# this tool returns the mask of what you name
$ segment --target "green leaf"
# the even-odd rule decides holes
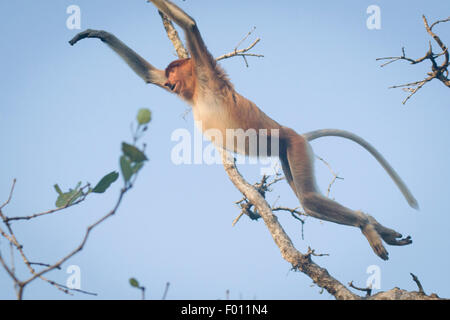
[[[120,165],[123,177],[126,183],[127,182],[128,182],[133,174],[130,161],[128,160],[126,156],[121,156],[120,161]]]
[[[75,194],[75,195],[71,200],[69,204],[71,204],[78,200],[83,194],[81,190],[78,190]]]
[[[134,278],[130,278],[129,281],[130,285],[133,287],[138,288],[140,287],[139,284],[138,280]]]
[[[70,190],[69,192],[63,193],[58,196],[56,203],[56,207],[59,208],[67,206],[73,203],[80,198],[82,194],[81,190]]]
[[[122,150],[124,154],[125,155],[133,162],[140,163],[138,162],[142,162],[148,160],[145,154],[137,148],[124,142],[122,144]]]
[[[145,165],[143,164],[145,163],[141,162],[136,164],[132,167],[133,174],[135,174],[139,172],[142,168]]]
[[[143,108],[139,110],[137,116],[137,120],[139,124],[140,125],[144,125],[150,122],[151,120],[151,112],[149,109]]]
[[[57,199],[55,204],[57,208],[65,207],[70,199],[70,194],[72,193],[63,193],[65,194],[60,194]]]
[[[92,191],[92,192],[97,193],[104,193],[110,186],[113,183],[118,179],[119,175],[119,173],[115,171],[113,171],[102,178],[94,188]]]
[[[63,193],[58,184],[55,184],[54,187],[56,191],[59,195],[62,195]]]

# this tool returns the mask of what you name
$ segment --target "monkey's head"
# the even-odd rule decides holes
[[[195,83],[192,60],[188,58],[189,59],[184,59],[176,60],[170,63],[166,69],[165,72],[167,78],[167,82],[163,84],[175,93],[176,93],[186,100],[192,100],[194,92],[195,87]]]

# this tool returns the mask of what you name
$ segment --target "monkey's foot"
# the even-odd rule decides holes
[[[374,252],[382,259],[384,260],[388,260],[388,253],[386,249],[384,247],[382,243],[381,238],[379,234],[375,228],[373,224],[370,223],[363,227],[361,229],[362,232],[367,239]]]
[[[412,240],[410,236],[405,237],[407,238],[402,238],[402,234],[399,233],[392,229],[385,227],[378,222],[371,216],[368,215],[369,220],[371,225],[373,225],[375,229],[387,244],[392,245],[400,246],[407,245],[412,243]]]

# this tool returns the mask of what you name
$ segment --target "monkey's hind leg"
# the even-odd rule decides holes
[[[382,242],[382,236],[378,231],[377,226],[372,223],[368,215],[360,211],[355,211],[345,207],[334,201],[325,197],[317,192],[306,192],[300,196],[300,201],[306,213],[311,216],[324,220],[350,226],[358,227],[366,238],[374,252],[383,260],[388,260],[388,252]]]
[[[316,186],[314,174],[312,151],[307,141],[302,137],[297,134],[292,129],[282,128],[282,136],[285,144],[284,152],[281,152],[280,158],[287,180],[299,199],[306,213],[319,219],[333,222],[344,225],[359,227],[375,253],[384,260],[388,260],[388,251],[383,247],[382,239],[387,243],[393,245],[405,245],[411,243],[410,237],[397,240],[397,238],[401,238],[401,234],[378,223],[374,218],[359,211],[355,211],[345,207],[336,202],[321,195]]]
[[[412,243],[411,237],[402,238],[402,234],[399,233],[394,230],[385,227],[379,223],[370,215],[366,215],[370,223],[365,226],[361,228],[362,233],[364,234],[375,253],[379,256],[384,260],[388,260],[388,253],[383,246],[381,242],[380,237],[388,244],[393,245],[399,245],[397,246],[407,245]]]

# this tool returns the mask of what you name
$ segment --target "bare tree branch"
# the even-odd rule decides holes
[[[68,199],[67,203],[65,206],[39,213],[34,214],[27,216],[7,217],[5,218],[7,222],[13,221],[24,220],[29,220],[43,216],[48,215],[65,210],[66,209],[75,206],[86,200],[88,193],[83,190],[91,188],[89,182],[88,184],[80,188],[80,192],[82,193],[82,196],[77,200],[73,202],[71,201],[77,197],[77,194],[73,194],[72,198]]]
[[[356,289],[356,290],[366,292],[366,297],[367,297],[371,296],[372,290],[372,288],[370,287],[366,288],[362,288],[358,287],[353,284],[353,282],[352,280],[349,284],[349,287]]]
[[[327,191],[327,197],[331,196],[330,195],[331,189],[333,185],[337,179],[343,180],[345,179],[341,177],[336,173],[334,171],[329,163],[319,156],[316,155],[317,160],[318,159],[326,165],[330,171],[333,177],[331,181],[328,186]]]
[[[14,245],[19,252],[25,264],[32,275],[30,278],[24,281],[20,281],[14,274],[12,270],[8,267],[2,257],[0,255],[0,262],[3,267],[12,278],[19,289],[17,295],[19,300],[23,298],[23,291],[26,286],[37,278],[39,278],[48,283],[54,286],[61,291],[68,294],[73,291],[91,295],[97,295],[94,293],[82,290],[69,288],[54,281],[44,277],[45,274],[55,269],[60,269],[61,265],[77,253],[82,250],[88,239],[89,235],[94,228],[107,219],[116,213],[124,195],[132,186],[131,184],[123,188],[120,193],[119,197],[113,209],[107,214],[88,227],[84,237],[79,246],[67,255],[52,265],[42,263],[30,262],[25,253],[22,246],[17,239],[9,221],[13,219],[8,219],[3,213],[2,210],[11,200],[16,180],[14,180],[8,200],[2,206],[0,210],[0,217],[7,228],[9,235],[4,231],[0,229],[1,233],[10,243]],[[31,266],[34,265],[45,266],[45,268],[38,272]]]
[[[247,53],[252,49],[259,43],[261,39],[259,38],[258,38],[246,48],[244,49],[238,49],[241,44],[251,35],[256,28],[255,26],[253,29],[249,31],[245,37],[238,43],[233,51],[229,53],[220,56],[216,58],[216,61],[218,61],[230,58],[237,56],[241,56],[244,60],[247,67],[249,66],[246,57],[263,57],[265,56],[261,54]]]
[[[27,267],[31,274],[35,275],[36,272],[30,263],[23,249],[23,246],[19,243],[7,218],[3,213],[2,210],[11,200],[16,183],[16,179],[14,179],[13,182],[8,200],[0,207],[0,218],[3,222],[8,230],[9,234],[4,231],[0,229],[0,234],[6,238],[9,242],[11,244],[16,247],[19,252],[21,256],[23,261]],[[22,298],[23,289],[22,282],[15,281],[15,286],[19,287],[18,294],[18,298]],[[39,277],[43,280],[53,285],[58,289],[62,291],[66,291],[64,289],[54,284],[52,284],[50,280],[44,277]],[[4,264],[3,267],[6,269]]]
[[[172,22],[165,14],[158,10],[158,12],[162,19],[163,25],[169,38],[173,45],[176,51],[177,55],[180,59],[185,59],[189,57],[188,51],[187,51],[182,42]]]
[[[100,224],[115,214],[121,203],[124,195],[133,187],[129,185],[121,189],[118,199],[113,209],[94,223],[89,226],[88,227],[82,240],[78,247],[76,248],[64,257],[52,265],[37,273],[27,280],[22,283],[24,287],[26,285],[35,279],[61,266],[65,262],[83,249],[87,241],[92,230]]]
[[[15,179],[14,179],[13,180],[12,186],[10,190],[9,196],[5,202],[0,206],[0,211],[6,206],[9,204],[12,198],[14,190],[17,180]]]
[[[162,298],[162,300],[166,300],[168,292],[170,286],[170,282],[167,282],[165,288]]]
[[[418,278],[417,276],[412,273],[409,274],[412,276],[413,280],[417,285],[419,289],[419,293],[425,294],[424,290],[421,283]]]
[[[427,52],[423,57],[416,59],[406,57],[405,50],[406,49],[402,48],[402,55],[397,57],[391,57],[377,58],[376,61],[387,60],[387,62],[382,64],[381,67],[383,67],[397,61],[402,60],[410,62],[410,64],[418,64],[424,61],[429,60],[431,63],[431,68],[432,72],[427,73],[428,77],[422,80],[412,82],[405,84],[392,86],[389,88],[401,88],[410,94],[401,102],[404,104],[426,84],[432,80],[437,79],[443,83],[446,87],[450,88],[450,79],[448,78],[449,56],[448,48],[436,34],[431,29],[438,24],[450,21],[450,17],[442,20],[438,20],[429,26],[428,22],[424,14],[422,17],[426,31],[434,40],[443,52],[437,54],[433,53],[431,42],[429,42],[429,48]],[[439,66],[436,59],[444,55],[444,60]]]
[[[121,168],[124,179],[124,185],[112,210],[111,210],[88,227],[80,244],[76,248],[53,264],[38,262],[31,262],[25,253],[23,245],[19,241],[11,225],[12,221],[28,220],[61,211],[84,201],[88,194],[95,193],[103,193],[119,178],[119,173],[114,171],[104,176],[92,190],[89,183],[80,188],[81,182],[73,189],[69,189],[69,192],[63,193],[61,189],[55,184],[55,189],[59,195],[55,205],[65,204],[64,206],[41,213],[28,216],[9,218],[2,212],[6,205],[10,203],[16,183],[14,179],[8,199],[0,208],[0,219],[6,228],[6,230],[0,229],[0,235],[7,239],[10,245],[16,248],[21,256],[23,261],[31,275],[28,279],[21,281],[15,274],[14,257],[12,251],[11,256],[12,268],[8,266],[2,257],[0,263],[12,278],[17,292],[17,298],[22,300],[24,290],[27,285],[39,278],[65,293],[70,294],[77,292],[89,295],[96,295],[96,293],[66,286],[46,278],[44,275],[56,269],[61,269],[61,265],[83,249],[86,244],[91,232],[99,225],[115,214],[119,207],[125,194],[133,187],[133,184],[143,166],[143,162],[147,159],[143,152],[135,147],[136,141],[142,136],[142,132],[146,131],[147,126],[143,126],[151,120],[141,123],[138,115],[139,126],[133,136],[134,145],[122,144]],[[34,266],[45,267],[39,271],[35,270]],[[126,164],[128,168],[123,164],[123,160],[126,160]]]
[[[225,170],[233,183],[243,195],[251,201],[264,221],[281,253],[282,257],[291,264],[295,270],[299,270],[306,274],[319,286],[323,288],[338,299],[349,299],[351,300],[358,299],[358,296],[349,291],[347,288],[329,274],[326,269],[320,267],[311,260],[310,255],[303,255],[297,250],[283,228],[279,223],[277,218],[270,209],[269,205],[260,193],[255,188],[245,181],[236,168],[234,161],[227,152],[223,150],[218,150],[221,152]]]

